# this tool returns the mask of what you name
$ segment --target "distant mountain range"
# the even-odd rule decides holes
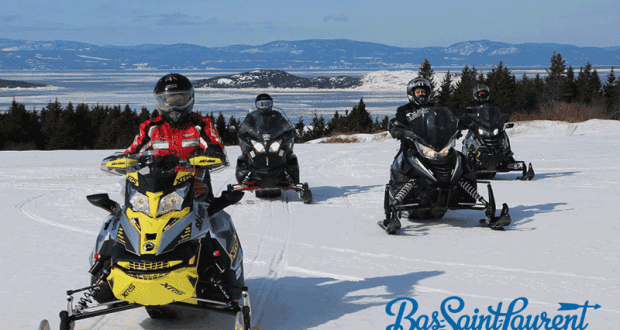
[[[101,69],[122,70],[146,69],[167,71],[200,69],[205,70],[215,69],[232,70],[262,69],[333,70],[352,69],[369,70],[416,69],[427,57],[433,67],[462,67],[466,65],[483,68],[492,66],[502,61],[509,67],[530,67],[547,68],[554,50],[560,53],[567,63],[575,67],[585,65],[588,61],[596,66],[620,66],[620,47],[579,47],[570,45],[543,43],[510,44],[485,40],[460,42],[447,47],[402,48],[382,44],[341,39],[324,39],[292,41],[276,41],[257,46],[245,45],[236,45],[224,47],[207,47],[189,44],[162,45],[148,44],[133,46],[101,46],[69,41],[35,41],[0,39],[0,70],[97,70]]]

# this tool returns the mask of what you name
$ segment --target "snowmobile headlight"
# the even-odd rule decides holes
[[[265,152],[265,148],[263,144],[257,141],[253,140],[251,140],[253,147],[256,151],[258,153],[263,153]]]
[[[490,136],[490,133],[487,131],[481,128],[478,129],[478,134],[481,135],[486,136]]]
[[[420,143],[416,142],[416,145],[420,153],[425,157],[429,159],[433,159],[446,157],[449,153],[452,148],[452,143],[451,143],[445,147],[440,151],[437,151],[430,147],[424,145]]]
[[[178,211],[182,210],[182,205],[187,193],[189,189],[189,185],[187,185],[161,198],[158,206],[157,215],[158,217],[169,212],[174,211]]]
[[[434,149],[430,147],[424,145],[418,142],[415,143],[416,147],[417,147],[419,152],[425,157],[429,159],[434,159],[447,157],[450,152],[453,146],[453,140],[452,142],[439,151],[437,151]]]
[[[138,190],[131,189],[132,194],[129,201],[134,212],[140,212],[148,215],[149,213],[149,198],[145,195],[137,191]]]
[[[493,130],[492,135],[494,136],[498,135],[499,131],[500,130],[496,128],[496,129]]]
[[[449,153],[452,147],[452,145],[445,146],[442,150],[437,153],[438,157],[446,157]]]
[[[424,157],[428,158],[432,158],[431,159],[436,157],[437,153],[435,150],[429,147],[423,146],[421,146],[420,151]]]
[[[280,140],[272,143],[269,148],[269,152],[274,153],[278,152],[281,146],[281,140]]]

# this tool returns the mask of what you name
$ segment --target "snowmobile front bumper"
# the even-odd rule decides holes
[[[118,300],[92,305],[92,301],[89,299],[93,289],[96,290],[97,284],[92,286],[79,289],[67,291],[67,309],[60,312],[60,330],[73,330],[76,321],[137,308],[144,307],[144,305],[136,303],[131,303],[122,300]],[[258,329],[250,326],[251,316],[250,300],[247,286],[242,288],[242,297],[240,301],[231,300],[226,302],[197,298],[193,297],[183,302],[174,302],[167,305],[198,310],[210,311],[236,316],[236,328],[241,329]],[[74,307],[74,299],[73,295],[84,291],[84,295]],[[40,323],[49,327],[49,323],[45,320]],[[239,323],[242,327],[238,326]]]
[[[498,172],[522,171],[522,176],[518,177],[517,176],[517,180],[531,180],[534,178],[535,174],[531,163],[529,163],[529,168],[524,161],[515,161],[504,164],[500,164],[500,166],[496,166],[490,163],[481,163],[477,165],[482,165],[482,167],[476,166],[475,174],[494,174]]]
[[[159,269],[155,269],[151,271],[131,271],[117,265],[123,262],[118,262],[116,267],[112,268],[108,281],[115,297],[130,303],[137,303],[144,306],[153,305],[166,305],[178,301],[183,301],[191,298],[194,294],[198,276],[196,267],[185,267],[169,271]]]
[[[253,181],[236,184],[229,184],[227,189],[230,191],[250,191],[262,189],[271,189],[292,190],[298,193],[301,200],[306,204],[310,204],[312,201],[312,194],[307,183],[302,183],[282,182],[270,186],[260,185],[254,181]]]
[[[459,209],[478,210],[485,210],[485,219],[480,220],[480,224],[495,230],[502,230],[511,224],[511,218],[509,214],[509,207],[505,202],[502,206],[502,210],[499,216],[496,216],[496,208],[494,194],[490,182],[486,181],[477,181],[477,183],[487,184],[489,201],[488,202],[476,192],[470,184],[464,181],[460,181],[459,183],[467,193],[471,195],[477,202],[471,203],[460,203],[452,204],[445,209],[455,210]],[[386,214],[387,220],[394,216],[398,211],[433,211],[442,208],[435,205],[430,206],[417,203],[404,204],[392,205],[392,210]],[[395,234],[394,230],[390,231],[388,227],[388,221],[379,221],[378,225],[391,234]],[[442,198],[441,195],[437,198]],[[400,222],[398,227],[400,228]]]

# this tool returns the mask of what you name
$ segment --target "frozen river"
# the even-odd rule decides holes
[[[135,71],[131,72],[109,71],[51,72],[18,72],[0,71],[0,79],[41,83],[56,87],[25,89],[0,89],[0,111],[7,110],[13,99],[26,105],[27,110],[40,110],[50,102],[57,100],[65,106],[70,102],[74,104],[129,105],[133,109],[140,110],[143,106],[150,110],[155,109],[152,91],[157,80],[168,72],[152,71]],[[238,118],[243,117],[253,105],[254,98],[261,92],[268,92],[273,96],[277,106],[285,110],[290,120],[296,122],[301,115],[308,120],[314,112],[330,119],[336,110],[342,115],[346,110],[350,110],[363,98],[371,114],[381,119],[385,115],[393,115],[397,106],[407,103],[405,92],[406,80],[414,77],[414,73],[410,72],[405,78],[402,88],[357,89],[353,90],[283,89],[197,89],[195,110],[205,113],[213,112],[217,115],[220,111],[228,118],[231,114]],[[226,75],[239,72],[209,71],[180,71],[192,80],[205,79],[220,75]],[[337,75],[364,76],[365,72],[289,72],[299,76],[333,76]]]

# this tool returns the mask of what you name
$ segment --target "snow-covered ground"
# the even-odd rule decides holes
[[[383,217],[383,191],[398,142],[388,138],[362,137],[365,142],[352,144],[305,144],[294,147],[300,161],[302,180],[309,182],[315,202],[305,206],[293,192],[275,200],[260,200],[250,193],[228,210],[235,222],[244,251],[246,284],[250,289],[254,324],[262,329],[410,329],[410,324],[405,318],[395,327],[400,306],[405,317],[412,312],[414,300],[419,307],[410,318],[420,321],[437,318],[446,329],[454,329],[447,321],[491,315],[489,309],[506,312],[511,301],[521,297],[528,299],[528,306],[513,318],[512,329],[529,316],[552,319],[574,316],[576,328],[587,329],[620,329],[620,251],[618,223],[620,218],[620,122],[596,120],[577,124],[541,121],[517,124],[509,133],[516,158],[533,164],[537,176],[530,182],[515,181],[518,173],[500,174],[492,182],[498,206],[508,202],[513,223],[504,231],[493,231],[476,225],[483,216],[482,211],[449,211],[442,220],[406,222],[397,236],[386,235],[375,223]],[[52,151],[0,152],[0,210],[3,228],[0,232],[0,329],[35,329],[43,318],[49,319],[53,328],[59,328],[58,312],[65,307],[65,291],[88,285],[88,257],[105,212],[90,205],[84,196],[105,191],[120,202],[120,177],[108,176],[99,170],[100,160],[114,151]],[[189,313],[180,321],[152,321],[143,309],[137,309],[77,322],[76,329],[232,329],[232,317],[211,314]],[[234,182],[234,168],[213,175],[215,190]],[[585,304],[602,306],[598,309],[588,308],[583,321],[583,308],[561,312],[559,303]],[[460,297],[464,305],[460,313],[441,306],[444,301],[458,308],[454,295]],[[227,150],[232,161],[241,153],[236,146]],[[385,311],[388,304],[396,298],[405,298],[390,306],[391,316]]]

